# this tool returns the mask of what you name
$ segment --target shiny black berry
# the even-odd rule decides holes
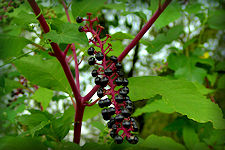
[[[115,64],[118,60],[116,56],[115,56],[111,56],[110,58],[111,62],[112,60]]]
[[[119,77],[115,79],[115,81],[116,85],[120,86],[121,84],[122,86],[123,80],[121,77]]]
[[[128,105],[132,106],[133,104],[131,100],[127,100],[125,101],[126,105]]]
[[[115,133],[117,130],[117,125],[115,124],[112,125],[112,129]],[[116,121],[116,120],[115,119],[115,121]]]
[[[90,47],[88,50],[88,55],[93,55],[95,50],[94,47]]]
[[[119,94],[123,96],[126,96],[128,94],[126,90],[122,89],[120,89]]]
[[[107,77],[103,77],[101,80],[101,84],[99,84],[103,87],[104,87],[108,84],[109,80]]]
[[[133,122],[135,122],[135,119],[132,117],[130,117],[130,121]]]
[[[98,101],[99,108],[100,107],[102,108],[105,107],[104,99],[103,101],[102,99]]]
[[[95,58],[100,61],[103,60],[104,56],[101,52],[97,52],[95,55]]]
[[[129,96],[125,96],[124,99],[124,101],[130,100],[130,97]]]
[[[102,111],[102,115],[104,120],[109,120],[111,116],[110,115],[108,111],[108,109],[103,109]]]
[[[118,76],[123,77],[124,76],[124,72],[120,70],[117,71]]]
[[[115,117],[115,121],[118,122],[122,122],[124,118],[121,114],[117,114]]]
[[[125,86],[126,87],[121,88],[127,92],[128,95],[129,91],[129,88]]]
[[[134,123],[132,124],[133,132],[137,132],[138,130],[138,125],[137,127],[136,123]]]
[[[95,69],[94,69],[91,74],[92,74],[93,77],[97,77],[98,73],[99,72]]]
[[[95,83],[96,85],[100,85],[101,83],[101,78],[100,77],[96,77],[95,79]]]
[[[112,116],[107,124],[108,128],[112,128],[112,125],[115,124],[115,118],[113,117]]]
[[[110,107],[108,110],[108,111],[110,115],[114,115],[116,110],[115,109],[114,107]]]
[[[95,58],[94,57],[90,57],[88,61],[89,66],[90,65],[94,65],[95,63]]]
[[[123,109],[121,112],[124,117],[127,118],[131,116],[131,115],[128,109]]]
[[[113,138],[117,135],[115,131],[111,130],[110,132],[110,136]]]
[[[79,32],[83,32],[83,26],[79,26],[78,30]]]
[[[115,65],[117,69],[118,70],[122,69],[122,64],[118,62],[115,64]]]
[[[123,142],[123,138],[121,136],[117,135],[114,137],[114,140],[117,145],[118,144],[122,144]]]
[[[101,88],[99,88],[97,92],[97,96],[100,98],[102,98],[104,95],[103,89]]]
[[[79,23],[83,22],[83,18],[79,16],[76,18],[76,22]]]
[[[105,107],[107,107],[111,105],[111,100],[109,98],[105,98],[107,99],[104,99],[104,103]]]
[[[104,71],[104,72],[106,76],[111,76],[113,72],[112,69],[108,68]]]
[[[127,105],[126,108],[128,110],[132,113],[133,111],[133,107],[129,105]]]
[[[126,138],[129,143],[132,144],[137,144],[139,140],[137,136],[131,136],[128,138],[129,137]]]
[[[127,86],[129,82],[126,78],[124,78],[122,84],[123,86]]]
[[[116,95],[115,97],[115,101],[118,103],[122,103],[123,101],[123,96],[121,95]]]
[[[131,123],[129,121],[125,120],[124,120],[122,124],[124,128],[129,129],[131,125]]]

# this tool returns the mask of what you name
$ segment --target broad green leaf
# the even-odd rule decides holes
[[[148,148],[156,149],[161,150],[185,150],[185,147],[184,146],[180,144],[175,142],[174,140],[169,137],[162,137],[155,135],[149,135],[151,136],[147,137],[141,146]]]
[[[14,63],[17,69],[30,81],[34,84],[36,84],[46,88],[58,91],[62,91],[66,92],[70,94],[72,93],[68,82],[60,64],[59,63],[56,59],[44,60],[39,56],[37,55],[33,56],[24,57],[20,59],[15,61],[15,63]]]
[[[218,82],[217,87],[221,89],[225,88],[225,75],[223,75],[219,78]]]
[[[71,106],[64,112],[63,116],[57,119],[52,122],[52,126],[54,130],[55,135],[56,135],[58,140],[60,141],[63,140],[63,139],[68,133],[72,125],[72,123],[74,119],[75,111],[73,106]]]
[[[34,14],[30,14],[28,13],[24,10],[21,11],[17,14],[13,20],[13,24],[14,23],[18,25],[27,26],[31,23],[38,23],[38,21],[35,16]]]
[[[123,51],[125,47],[124,46],[121,41],[117,41],[119,40],[110,42],[112,45],[112,49],[114,50],[108,53],[110,57],[111,56],[113,55],[118,57]]]
[[[82,146],[82,150],[101,150],[102,149],[107,150],[111,150],[109,146],[111,145],[107,144],[102,144],[94,143],[88,142],[90,143],[87,143]]]
[[[125,10],[126,9],[126,5],[123,3],[115,4],[117,3],[114,3],[110,4],[104,5],[104,8],[113,9],[121,11],[119,10]]]
[[[14,89],[20,88],[24,88],[22,84],[21,85],[18,81],[7,79],[9,78],[5,78],[4,81],[4,86],[0,92],[0,95],[6,94],[10,92]]]
[[[105,127],[106,126],[102,123],[98,121],[93,121],[92,123],[91,121],[91,125],[95,127],[101,131],[102,133],[104,131]]]
[[[32,97],[34,99],[38,102],[40,102],[43,107],[43,110],[46,110],[47,106],[48,108],[49,103],[51,100],[53,96],[53,91],[45,88],[39,87],[37,91],[36,91]]]
[[[25,115],[19,116],[17,120],[22,124],[25,125],[32,127],[31,128],[38,125],[42,122],[48,122],[49,119],[48,118],[44,112],[38,111],[29,115]]]
[[[191,13],[195,14],[199,12],[200,10],[201,12],[201,6],[203,6],[199,3],[193,2],[195,3],[190,3],[186,6],[185,11],[186,11],[190,14],[193,14]]]
[[[33,138],[35,134],[35,133],[40,130],[44,128],[46,125],[50,124],[50,120],[48,121],[43,121],[39,124],[38,125],[33,127],[29,130],[21,134],[21,135],[25,136],[32,135]]]
[[[7,136],[0,138],[0,150],[47,150],[48,148],[36,138],[26,137],[14,137]]]
[[[209,10],[209,14],[208,23],[210,28],[220,30],[224,30],[225,28],[225,10],[221,9],[217,9],[219,10]]]
[[[194,148],[196,145],[197,144],[200,142],[197,134],[194,130],[195,129],[189,126],[185,126],[183,129],[183,137],[186,147],[191,150],[194,149]]]
[[[147,51],[150,53],[155,53],[162,49],[166,44],[170,44],[172,41],[177,40],[177,39],[180,35],[181,34],[183,33],[183,26],[181,25],[177,25],[179,26],[175,26],[170,29],[167,33],[163,33],[159,34],[158,35],[152,42],[151,40],[151,46],[150,44],[147,48]]]
[[[165,113],[172,113],[176,111],[172,108],[174,107],[170,107],[165,100],[161,99],[156,99],[158,100],[153,100],[152,102],[147,104],[143,107],[141,108],[137,108],[133,114],[133,116],[138,116],[144,113],[149,113],[159,111]]]
[[[88,40],[85,34],[85,33],[82,32],[82,33],[78,31],[78,27],[80,27],[76,24],[64,23],[65,24],[60,24],[58,28],[60,29],[58,31],[54,30],[52,30],[49,32],[45,34],[44,33],[44,38],[49,39],[53,42],[58,43],[64,43],[68,44],[75,43],[79,43],[84,45],[88,45]]]
[[[101,112],[101,110],[97,104],[94,105],[89,107],[86,107],[84,111],[83,121],[87,121],[87,120],[96,116]]]
[[[21,54],[22,52],[22,50],[26,45],[30,43],[29,41],[22,37],[12,36],[4,34],[0,34],[0,59],[7,59],[13,57],[15,57]]]
[[[76,16],[80,16],[82,17],[86,16],[86,13],[95,13],[103,7],[107,1],[108,0],[96,0],[98,1],[94,0],[72,0],[72,13],[74,18],[78,17]]]
[[[131,100],[135,101],[144,99],[148,99],[156,95],[161,95],[163,100],[165,100],[167,105],[168,105],[172,108],[177,112],[183,115],[187,115],[187,117],[198,122],[203,123],[208,122],[212,122],[214,127],[222,130],[225,126],[225,120],[223,119],[223,115],[220,109],[217,104],[213,103],[208,99],[205,98],[198,90],[192,82],[179,80],[171,80],[166,78],[154,76],[147,76],[145,77],[135,77],[129,78],[129,82],[130,94]]]
[[[181,15],[181,8],[180,4],[177,3],[179,2],[173,1],[164,11],[155,22],[155,24],[154,22],[156,28],[159,29],[165,26],[181,17],[182,13]],[[152,4],[150,8],[153,12],[154,13],[158,7],[158,0],[153,0],[155,1],[151,1],[151,5]]]

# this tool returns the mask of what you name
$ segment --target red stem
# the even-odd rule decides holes
[[[172,0],[166,0],[163,5],[159,8],[157,10],[151,18],[140,31],[132,41],[124,50],[118,58],[119,61],[122,61],[123,59],[129,52],[139,41],[147,31],[152,25],[165,9],[169,4]]]

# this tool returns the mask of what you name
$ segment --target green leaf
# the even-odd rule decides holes
[[[22,85],[17,81],[6,78],[4,80],[4,88],[3,86],[1,92],[0,90],[0,95],[2,95],[6,94],[10,92],[14,89],[20,88],[24,88],[23,85]]]
[[[156,28],[159,29],[166,26],[167,25],[172,22],[176,20],[181,17],[182,13],[181,15],[181,8],[180,4],[177,3],[179,2],[173,1],[164,11],[155,22],[155,24],[154,22]],[[154,13],[158,7],[158,0],[153,0],[155,1],[151,1],[151,5],[152,4],[150,8],[153,12]]]
[[[203,6],[199,3],[193,2],[195,3],[190,3],[186,6],[185,11],[189,13],[190,14],[195,14],[199,12],[200,10],[201,12],[201,6]]]
[[[74,18],[78,17],[76,16],[80,16],[82,17],[86,16],[86,13],[95,13],[103,7],[107,1],[105,0],[97,0],[99,1],[93,0],[72,0],[72,13]]]
[[[170,44],[172,41],[177,40],[177,39],[180,35],[181,34],[183,33],[183,25],[177,25],[179,26],[175,26],[170,29],[165,35],[164,33],[158,34],[158,36],[151,42],[151,46],[149,43],[149,46],[146,48],[149,53],[155,53],[162,49],[165,46],[163,45]]]
[[[106,126],[102,123],[98,121],[93,121],[95,122],[91,122],[91,125],[95,127],[101,131],[102,133],[104,131],[105,127]]]
[[[79,145],[71,142],[59,142],[61,143],[57,143],[57,145],[56,145],[54,150],[80,150],[81,148]]]
[[[159,111],[165,113],[171,113],[175,112],[175,110],[167,104],[166,100],[161,99],[158,99],[154,100],[150,103],[146,104],[145,106],[141,108],[137,108],[133,114],[133,116],[138,116],[144,113],[149,113]],[[151,101],[151,100],[152,99],[148,100]]]
[[[185,150],[185,147],[182,145],[178,143],[177,143],[172,139],[168,137],[162,137],[155,135],[150,135],[143,143],[141,146],[148,148],[156,149],[161,150]]]
[[[0,34],[0,59],[7,59],[13,57],[15,57],[21,54],[22,52],[22,50],[26,45],[30,43],[29,41],[22,37],[11,36],[9,35],[4,34]]]
[[[208,23],[210,28],[220,30],[224,30],[225,28],[225,10],[221,9],[217,9],[219,10],[209,10],[209,14]]]
[[[221,89],[225,88],[225,75],[223,75],[219,78],[217,87],[220,89]]]
[[[147,21],[147,17],[144,13],[140,11],[141,12],[136,11],[138,12],[130,12],[127,11],[123,12],[120,14],[125,16],[129,14],[134,14],[145,21]]]
[[[111,56],[113,55],[118,57],[123,51],[125,48],[121,41],[117,41],[119,40],[110,42],[112,45],[112,49],[114,50],[108,53],[110,57]]]
[[[121,11],[119,10],[125,10],[126,9],[126,5],[123,3],[115,4],[117,3],[114,3],[110,4],[104,5],[104,8],[113,9]]]
[[[0,138],[0,150],[32,150],[30,149],[35,150],[45,150],[49,149],[37,139],[36,138],[24,137],[14,137],[6,136],[2,138]]]
[[[61,66],[57,60],[56,59],[44,60],[39,56],[37,55],[33,56],[24,57],[18,60],[16,60],[14,64],[21,74],[22,74],[30,81],[34,84],[36,84],[46,88],[58,91],[62,91],[66,92],[70,94],[72,93],[71,89],[64,73]]]
[[[135,77],[129,78],[129,82],[130,94],[131,100],[135,101],[144,99],[148,99],[156,95],[161,95],[163,100],[165,100],[167,105],[168,105],[172,108],[177,112],[183,115],[187,115],[187,117],[198,122],[203,123],[208,122],[208,121],[212,122],[214,127],[220,129],[224,129],[225,125],[225,120],[223,119],[223,115],[220,109],[217,104],[213,103],[208,99],[205,98],[198,90],[192,82],[179,80],[168,80],[170,79],[154,76],[147,76],[145,77]]]
[[[64,23],[63,24],[59,24],[58,31],[54,30],[52,30],[49,32],[45,34],[44,33],[44,38],[49,39],[53,42],[58,43],[64,43],[68,44],[75,43],[79,43],[84,45],[88,45],[88,40],[85,34],[85,33],[82,32],[82,33],[78,31],[78,27],[80,27],[76,24]]]
[[[34,14],[29,14],[25,11],[23,10],[21,11],[17,14],[13,20],[13,24],[14,23],[18,25],[27,26],[32,23],[38,23],[38,21],[35,16]]]
[[[83,121],[87,121],[87,120],[96,116],[101,112],[101,110],[97,104],[94,105],[89,107],[86,107],[84,112]]]
[[[187,148],[191,150],[194,149],[194,148],[196,145],[197,144],[200,142],[198,136],[194,130],[195,129],[189,126],[185,126],[183,129],[183,137],[185,144],[187,147]]]
[[[37,91],[36,91],[32,97],[34,99],[38,102],[40,102],[43,107],[44,112],[45,111],[49,104],[49,103],[51,100],[53,96],[53,91],[45,88],[39,87]]]

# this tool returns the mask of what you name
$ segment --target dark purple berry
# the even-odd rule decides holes
[[[129,105],[127,105],[126,108],[128,110],[131,112],[133,112],[133,107]]]
[[[93,55],[95,50],[94,47],[90,47],[88,50],[88,55]]]
[[[124,117],[127,118],[131,116],[131,115],[128,109],[123,109],[121,112]]]
[[[83,26],[79,26],[78,30],[79,32],[83,32]]]
[[[115,108],[114,107],[110,107],[108,110],[110,115],[114,115],[115,113]]]
[[[94,57],[90,57],[88,61],[89,66],[90,65],[94,65],[95,63],[95,58]]]
[[[118,135],[117,134],[114,138],[115,143],[118,144],[122,144],[123,140],[124,139],[120,136]]]
[[[121,114],[117,114],[115,117],[115,121],[118,122],[122,122],[124,118]]]
[[[129,137],[126,138],[129,143],[132,144],[137,144],[138,142],[139,141],[137,136],[131,136],[128,138]]]
[[[117,130],[117,125],[115,124],[112,125],[112,129],[115,133]],[[116,120],[115,119],[115,121],[116,121]]]
[[[120,89],[119,94],[123,96],[126,96],[128,94],[126,90],[122,89]]]
[[[95,58],[100,61],[103,60],[104,56],[101,52],[97,52],[95,55]]]
[[[110,68],[107,68],[104,72],[106,76],[111,76],[113,72]]]
[[[130,100],[130,97],[129,96],[125,96],[124,99],[124,101]]]
[[[121,95],[116,95],[115,97],[115,101],[118,103],[122,103],[123,101],[123,96]]]
[[[101,83],[101,78],[100,77],[96,77],[95,79],[95,83],[96,85],[100,85]]]
[[[116,56],[115,56],[111,56],[110,58],[111,62],[112,60],[115,64],[118,60]]]
[[[121,77],[119,77],[115,79],[115,81],[116,85],[120,86],[121,84],[122,86],[123,80]]]
[[[118,70],[122,69],[122,64],[118,62],[115,64],[115,66],[117,69]]]
[[[131,125],[132,124],[128,121],[124,120],[122,124],[124,128],[129,129]]]
[[[124,72],[120,70],[117,71],[118,76],[123,77],[124,76]]]
[[[112,116],[107,124],[108,128],[112,128],[112,125],[115,124],[115,118],[113,117]]]
[[[102,98],[104,95],[103,89],[101,88],[99,88],[97,92],[97,96],[100,98]]]
[[[129,91],[129,88],[125,86],[126,87],[121,88],[127,92],[128,95]]]
[[[109,98],[105,98],[107,99],[104,99],[104,103],[105,107],[107,107],[111,105],[111,100]]]
[[[100,107],[102,108],[105,107],[104,99],[103,101],[102,99],[98,101],[99,108]]]
[[[124,78],[122,84],[123,86],[127,86],[129,82],[126,78]]]
[[[132,117],[130,117],[130,121],[133,122],[135,122],[135,119]]]
[[[127,100],[125,101],[126,105],[128,105],[132,106],[133,104],[131,100]]]
[[[79,16],[76,18],[76,22],[79,23],[83,22],[83,18]]]
[[[134,124],[133,122],[132,126],[133,130],[131,131],[136,132],[138,131],[138,128],[135,122]]]
[[[111,130],[110,132],[110,136],[113,138],[117,135],[115,131]]]
[[[92,74],[93,77],[97,77],[98,73],[99,72],[95,69],[94,69],[91,74]]]
[[[111,116],[109,114],[108,109],[103,109],[102,111],[102,115],[104,120],[109,120]]]
[[[104,87],[108,84],[109,80],[107,77],[103,77],[101,80],[101,84],[99,84],[103,87]]]

